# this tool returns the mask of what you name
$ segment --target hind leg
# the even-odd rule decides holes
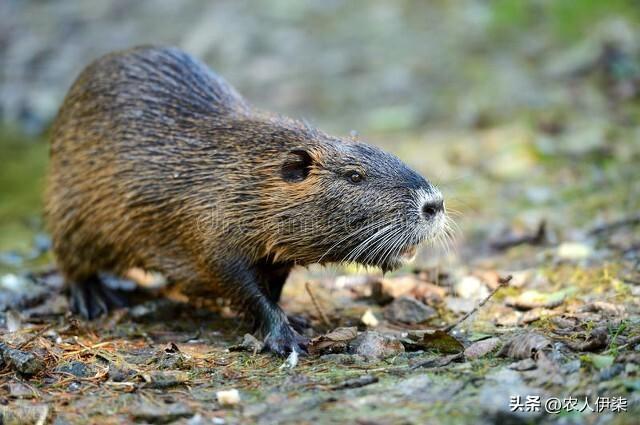
[[[107,276],[90,275],[92,276],[82,280],[71,282],[68,286],[71,306],[71,310],[85,318],[90,320],[109,313],[112,310],[128,306],[131,289],[126,289],[115,287],[115,285],[106,283],[107,279],[114,279]]]

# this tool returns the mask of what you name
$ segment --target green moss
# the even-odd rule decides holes
[[[570,0],[556,0],[550,1],[546,4],[546,15],[550,21],[550,25],[556,35],[562,39],[567,40],[573,40],[586,34],[595,22],[601,21],[608,17],[617,16],[623,16],[629,19],[638,20],[640,17],[640,6],[637,1],[629,0],[582,0],[578,1]]]
[[[30,244],[31,237],[40,224],[44,175],[47,159],[47,145],[42,138],[34,137],[29,137],[7,128],[0,128],[0,157],[5,158],[3,165],[0,169],[0,251],[8,249],[26,249]]]
[[[495,35],[503,39],[511,39],[507,35],[534,29],[549,34],[556,43],[572,43],[579,40],[591,31],[595,25],[608,19],[619,16],[634,22],[640,21],[640,4],[632,0],[611,0],[607,1],[595,0],[549,0],[534,2],[515,0],[495,0],[492,7],[492,28]]]

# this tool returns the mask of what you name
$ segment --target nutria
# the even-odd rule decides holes
[[[391,154],[357,140],[332,137],[304,123],[254,109],[228,83],[192,57],[176,48],[141,47],[106,55],[89,65],[78,77],[66,97],[53,126],[45,210],[53,242],[54,255],[69,290],[73,310],[91,319],[122,303],[122,294],[104,284],[104,273],[119,276],[134,267],[160,272],[192,293],[215,288],[239,308],[253,316],[269,350],[281,354],[304,349],[305,340],[292,328],[278,303],[284,283],[293,265],[349,261],[390,270],[398,267],[415,254],[416,246],[441,234],[446,222],[442,196],[438,189]]]

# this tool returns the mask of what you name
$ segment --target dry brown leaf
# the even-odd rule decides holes
[[[345,351],[349,342],[357,337],[357,327],[340,327],[324,335],[322,335],[312,339],[309,344],[309,350],[310,354],[317,354],[331,352],[335,353]]]
[[[441,330],[436,330],[434,331],[428,331],[421,336],[417,335],[409,335],[409,340],[403,340],[406,349],[410,351],[423,350],[433,350],[449,354],[456,353],[460,353],[464,351],[464,347],[461,342],[449,334]]]
[[[537,308],[524,312],[519,320],[519,324],[528,324],[536,321],[542,318],[551,316],[556,313],[552,310],[541,308]]]
[[[495,350],[500,344],[500,338],[493,337],[484,340],[478,341],[472,344],[464,350],[465,357],[468,359],[473,359],[481,357]]]
[[[545,308],[552,309],[562,304],[566,298],[566,294],[564,291],[560,291],[553,293],[543,293],[533,290],[523,292],[520,296],[513,298],[509,298],[506,300],[506,304],[521,310],[530,310],[536,308]]]
[[[504,345],[498,355],[503,357],[507,357],[515,359],[520,359],[533,358],[538,352],[551,347],[551,342],[544,336],[534,332],[526,332],[514,336]]]

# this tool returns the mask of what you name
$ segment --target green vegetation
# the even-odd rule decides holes
[[[23,250],[31,246],[31,236],[41,228],[41,219],[42,195],[48,148],[45,142],[39,137],[35,138],[26,136],[15,130],[0,127],[0,158],[4,158],[0,171],[0,250],[15,249]]]
[[[495,30],[499,33],[511,33],[529,30],[550,30],[553,36],[559,41],[567,43],[576,41],[583,37],[598,23],[608,18],[622,16],[636,23],[640,22],[640,3],[634,0],[552,0],[532,1],[510,0],[492,0],[492,17]]]

